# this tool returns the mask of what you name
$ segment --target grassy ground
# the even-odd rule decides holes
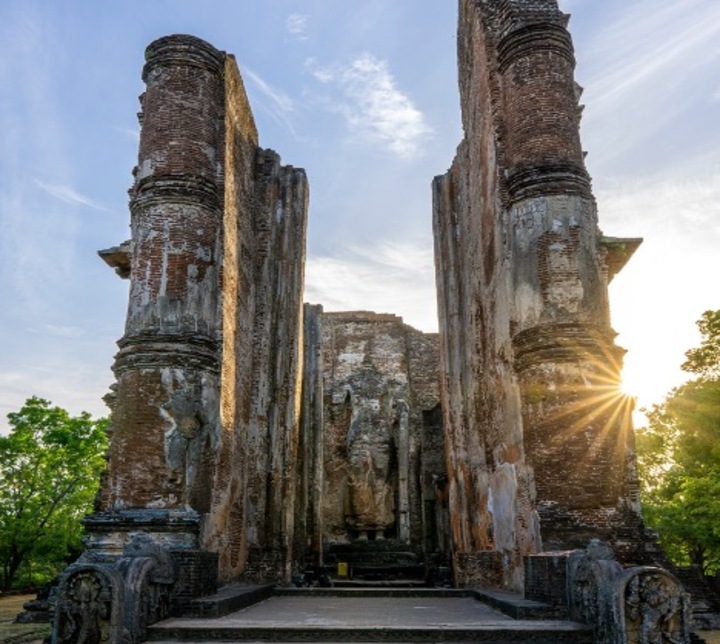
[[[23,610],[22,605],[36,597],[33,595],[11,595],[0,597],[0,643],[7,644],[40,644],[45,637],[50,634],[50,624],[17,624],[13,623],[16,615]]]

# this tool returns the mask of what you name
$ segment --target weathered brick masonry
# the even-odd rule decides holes
[[[436,508],[436,479],[444,479],[442,428],[435,411],[439,404],[437,335],[419,333],[392,315],[361,312],[323,314],[321,307],[302,306],[307,187],[303,171],[282,166],[276,153],[260,149],[252,114],[233,58],[190,36],[171,36],[152,43],[147,50],[139,159],[131,192],[132,240],[100,254],[131,282],[126,331],[116,360],[112,447],[98,511],[87,520],[92,540],[91,550],[117,556],[139,531],[176,554],[186,579],[195,579],[199,561],[218,571],[220,581],[287,581],[307,563],[321,564],[327,545],[388,538],[421,557],[447,549],[441,509]],[[193,593],[190,584],[184,584],[183,601]]]
[[[303,171],[281,165],[276,153],[258,148],[258,135],[234,58],[191,36],[170,36],[148,46],[143,77],[147,86],[142,98],[140,151],[131,193],[131,242],[105,255],[131,277],[127,324],[114,367],[118,379],[113,407],[113,437],[108,470],[98,511],[87,523],[105,548],[119,550],[135,529],[144,528],[169,547],[191,547],[218,554],[221,581],[260,573],[248,565],[249,558],[265,578],[287,579],[292,559],[295,446],[300,406],[301,319],[307,197],[307,184]],[[120,525],[125,536],[108,537],[108,524]],[[263,552],[263,557],[248,557],[252,550]],[[169,530],[170,515],[177,526]]]
[[[458,50],[463,137],[451,168],[433,182],[433,220],[440,334],[419,333],[394,315],[360,311],[333,313],[302,303],[308,192],[304,171],[283,165],[275,151],[260,149],[252,114],[234,58],[191,36],[171,36],[152,42],[146,53],[139,156],[130,193],[131,240],[100,254],[130,282],[127,324],[116,355],[111,448],[96,512],[87,519],[88,550],[63,576],[54,641],[88,641],[84,627],[101,628],[126,642],[144,641],[146,624],[187,608],[194,597],[232,580],[284,582],[310,567],[325,575],[329,559],[399,574],[433,577],[451,556],[455,585],[523,589],[524,557],[545,551],[528,564],[530,593],[569,597],[571,555],[554,552],[586,547],[590,538],[606,539],[625,562],[644,558],[629,402],[618,389],[623,350],[616,346],[609,316],[608,285],[641,241],[602,236],[578,133],[580,110],[571,39],[555,0],[459,0]]]
[[[441,548],[435,523],[434,480],[445,475],[441,425],[427,421],[427,414],[439,405],[437,335],[422,333],[405,324],[399,316],[362,311],[323,313],[321,308],[306,305],[306,364],[303,381],[306,393],[304,436],[299,456],[304,462],[308,503],[304,522],[312,535],[312,560],[322,560],[322,546],[351,543],[359,539],[391,539],[422,556],[426,550],[431,553]]]
[[[461,107],[465,135],[449,172],[434,181],[434,220],[442,369],[441,385],[450,487],[450,511],[457,584],[475,584],[479,562],[486,561],[491,550],[502,554],[505,586],[522,588],[522,556],[536,551],[583,547],[591,536],[605,538],[629,558],[640,556],[641,533],[629,404],[617,390],[623,351],[614,345],[606,286],[640,241],[603,238],[579,140],[580,90],[573,78],[574,56],[566,19],[553,0],[461,0],[458,36]]]

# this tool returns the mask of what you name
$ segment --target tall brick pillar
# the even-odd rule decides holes
[[[565,27],[568,18],[556,10],[554,1],[545,3],[546,9],[522,13],[516,1],[511,19],[499,19],[498,64],[505,114],[507,180],[506,187],[514,301],[511,321],[516,370],[521,385],[527,459],[534,471],[543,548],[549,550],[584,547],[592,536],[606,539],[625,550],[639,521],[634,477],[631,406],[619,389],[623,350],[616,346],[609,318],[607,253],[597,222],[597,214],[579,140],[580,90],[574,80],[574,57],[571,39]]]
[[[143,124],[136,181],[131,197],[132,261],[131,287],[126,329],[115,364],[118,383],[113,446],[119,451],[127,451],[122,442],[131,443],[143,453],[144,471],[136,472],[126,460],[112,463],[108,485],[110,507],[189,507],[203,511],[209,506],[207,475],[201,458],[203,443],[208,447],[212,437],[206,434],[217,418],[216,390],[219,367],[218,280],[222,186],[218,184],[218,157],[222,157],[223,81],[224,57],[196,39],[175,37],[157,41],[150,46],[143,74],[147,87],[143,100]],[[124,405],[124,393],[133,396],[133,404]],[[180,443],[174,455],[173,439]]]
[[[134,531],[143,530],[165,546],[217,553],[220,580],[228,582],[243,576],[252,581],[289,580],[295,558],[292,545],[302,352],[302,302],[308,194],[304,170],[283,165],[276,151],[260,149],[256,126],[235,58],[197,38],[177,35],[158,39],[146,49],[139,157],[130,199],[132,240],[100,254],[131,282],[127,322],[114,367],[116,378],[109,467],[101,492],[100,511],[87,520],[97,548],[118,551]]]
[[[458,62],[464,136],[451,169],[433,182],[435,247],[442,374],[441,381],[455,582],[459,585],[491,584],[520,589],[523,583],[522,557],[538,550],[584,546],[592,535],[630,550],[640,543],[630,406],[617,387],[623,351],[615,346],[609,319],[607,283],[634,251],[640,240],[609,240],[601,235],[579,135],[580,91],[574,80],[574,57],[566,16],[559,11],[556,0],[459,0]]]
[[[165,543],[197,547],[201,515],[209,511],[218,438],[220,350],[220,253],[223,198],[222,163],[224,152],[224,81],[225,55],[201,40],[188,36],[170,36],[153,42],[147,49],[143,78],[147,87],[142,100],[139,158],[130,200],[132,240],[129,249],[130,289],[127,323],[113,369],[117,378],[108,473],[103,485],[100,509],[117,524],[124,518],[136,529],[162,534]],[[88,519],[89,528],[107,537],[103,513]],[[120,541],[105,547],[120,547]]]
[[[117,382],[108,400],[113,411],[109,461],[94,514],[84,520],[89,533],[86,552],[63,573],[55,632],[59,642],[89,641],[87,633],[107,632],[112,641],[144,642],[147,624],[187,609],[193,597],[214,592],[219,581],[288,582],[302,552],[293,546],[302,359],[302,302],[308,193],[304,170],[282,165],[278,153],[259,148],[257,130],[235,58],[194,37],[178,35],[158,39],[146,49],[139,158],[130,195],[132,240],[99,253],[130,285],[127,321],[114,366]]]

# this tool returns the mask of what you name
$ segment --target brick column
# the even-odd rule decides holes
[[[140,151],[131,194],[130,294],[126,327],[114,365],[117,383],[108,474],[102,489],[101,509],[107,513],[142,509],[145,515],[197,517],[186,524],[197,534],[198,517],[209,510],[214,466],[213,452],[217,447],[220,343],[219,282],[222,202],[222,165],[224,150],[224,54],[194,36],[171,36],[154,41],[147,49],[143,78],[147,86],[142,102]]]

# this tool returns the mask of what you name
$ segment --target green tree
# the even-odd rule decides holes
[[[94,420],[85,411],[77,417],[41,398],[31,397],[18,412],[7,414],[11,430],[7,436],[0,436],[0,559],[2,589],[11,588],[22,565],[32,562],[37,566],[48,565],[61,568],[68,553],[80,547],[81,527],[79,521],[90,509],[98,487],[99,477],[105,466],[107,418]]]
[[[704,312],[701,318],[697,323],[702,336],[701,346],[685,352],[687,360],[682,364],[682,369],[706,379],[720,379],[720,310]]]
[[[643,488],[644,519],[660,534],[660,541],[669,557],[679,565],[697,564],[708,573],[720,571],[720,433],[720,311],[706,311],[698,323],[703,338],[700,347],[687,351],[683,369],[697,375],[694,379],[672,390],[661,404],[655,405],[647,412],[648,425],[637,433],[638,461]]]

